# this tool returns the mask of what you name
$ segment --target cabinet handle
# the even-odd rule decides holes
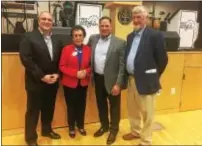
[[[185,74],[183,74],[183,80],[185,80]]]

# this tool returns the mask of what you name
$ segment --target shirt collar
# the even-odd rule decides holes
[[[50,33],[48,35],[45,35],[43,31],[39,28],[38,27],[39,32],[45,37],[51,37],[52,36],[52,32],[48,32]]]
[[[146,27],[146,24],[144,27],[137,31],[134,31],[135,35],[140,35],[141,36],[144,31]]]
[[[78,50],[82,50],[83,46],[83,44],[80,46],[76,46],[78,45],[74,44],[75,49]]]
[[[112,35],[111,34],[105,38],[103,38],[100,36],[101,41],[102,40],[106,40],[106,41],[110,39],[111,39]]]

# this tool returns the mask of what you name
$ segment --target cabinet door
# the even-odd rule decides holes
[[[85,123],[92,123],[99,122],[98,111],[96,99],[95,92],[95,88],[91,85],[93,84],[90,84],[88,89],[87,102],[85,116]]]
[[[202,109],[202,68],[192,67],[186,67],[184,73],[185,74],[182,86],[181,102],[180,111],[194,110],[198,109]]]
[[[168,64],[164,73],[163,73],[160,82],[161,80],[162,89],[159,96],[156,97],[156,111],[167,110],[172,110],[179,109],[180,97],[182,82],[183,73],[184,65],[184,55],[182,54],[168,54],[169,58]]]
[[[24,127],[24,121],[26,106],[26,93],[24,87],[25,87],[24,82],[24,73],[23,68],[20,62],[19,56],[14,54],[3,54],[2,57],[2,129],[5,130],[15,129]]]
[[[60,88],[59,92],[58,92],[55,111],[53,122],[52,121],[53,127],[60,127],[67,126],[67,114],[66,105],[64,97],[63,90],[64,89]],[[92,85],[90,84],[88,89],[86,103],[85,119],[85,123],[94,123],[99,121],[98,113],[97,108],[96,98],[95,96],[94,87],[90,86]]]

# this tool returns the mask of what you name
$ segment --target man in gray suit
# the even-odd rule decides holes
[[[120,99],[121,91],[124,86],[124,73],[125,63],[124,59],[125,51],[125,41],[116,37],[111,34],[112,28],[111,23],[111,19],[108,17],[102,17],[99,21],[99,26],[100,34],[92,35],[89,40],[89,44],[92,49],[92,60],[93,77],[95,84],[95,91],[96,95],[97,103],[101,125],[100,129],[95,132],[94,137],[98,137],[102,135],[110,129],[110,133],[107,140],[107,144],[112,144],[115,140],[119,129],[120,115]],[[109,100],[110,112],[111,121],[109,123],[108,114],[108,104],[107,99]]]

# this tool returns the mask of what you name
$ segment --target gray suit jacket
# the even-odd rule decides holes
[[[110,94],[113,86],[116,84],[120,85],[122,89],[123,88],[125,87],[124,77],[125,65],[125,60],[124,60],[126,44],[125,41],[112,35],[111,38],[109,48],[107,54],[105,66],[104,71],[105,87],[108,93]],[[88,45],[91,46],[92,50],[91,64],[93,72],[93,81],[94,79],[94,62],[95,50],[97,43],[101,35],[97,34],[95,35],[90,36],[89,40]]]

